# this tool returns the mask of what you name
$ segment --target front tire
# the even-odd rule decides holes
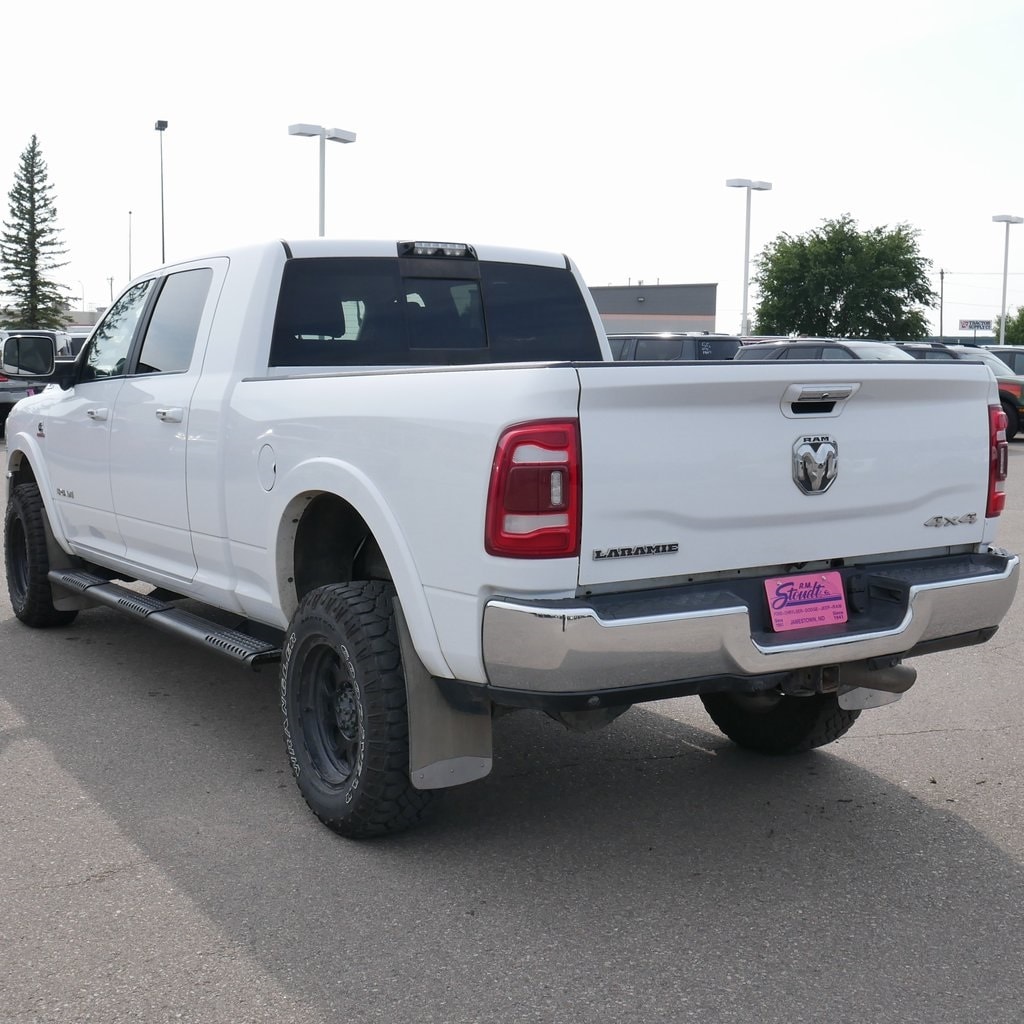
[[[744,694],[717,693],[701,695],[701,699],[709,715],[721,731],[739,747],[770,755],[784,755],[801,753],[830,743],[844,735],[859,717],[860,711],[840,708],[836,694],[818,694],[807,696],[794,696],[776,693]]]
[[[428,814],[435,794],[414,789],[409,774],[408,722],[405,685],[393,610],[394,592],[392,585],[376,581],[324,586],[304,596],[288,629],[281,669],[281,700],[286,748],[300,792],[313,813],[334,832],[355,839],[398,832],[417,824]]]
[[[17,618],[28,626],[39,628],[68,625],[77,615],[77,610],[59,610],[54,607],[52,591],[48,580],[49,560],[46,538],[45,508],[38,488],[34,482],[16,485],[10,493],[5,516],[5,565],[10,603]]]

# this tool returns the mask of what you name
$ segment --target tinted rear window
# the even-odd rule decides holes
[[[494,362],[600,360],[602,356],[595,327],[575,279],[567,269],[473,260],[396,259],[295,259],[286,264],[275,322],[270,364],[278,366],[453,365]]]

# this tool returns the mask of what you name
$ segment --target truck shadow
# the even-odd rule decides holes
[[[496,766],[489,779],[447,793],[433,821],[403,836],[357,844],[333,836],[306,811],[284,763],[274,671],[252,674],[98,609],[67,629],[33,633],[10,620],[0,622],[6,672],[0,692],[22,722],[0,742],[0,757],[11,758],[20,744],[40,744],[141,858],[158,868],[226,939],[298,998],[332,1011],[341,1006],[388,1021],[633,1020],[848,1020],[1011,1021],[1024,999],[1024,930],[1018,925],[1024,890],[1020,865],[965,821],[844,758],[842,744],[796,759],[768,760],[733,749],[698,714],[681,721],[638,707],[603,732],[574,736],[539,714],[524,713],[496,721]]]

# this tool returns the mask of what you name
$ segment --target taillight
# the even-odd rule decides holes
[[[498,441],[492,467],[486,514],[485,549],[489,554],[506,557],[533,558],[575,557],[579,554],[581,510],[581,475],[579,425],[575,419],[518,424],[504,431]]]
[[[990,442],[989,484],[986,517],[990,518],[999,516],[1004,509],[1006,497],[1005,488],[1008,465],[1008,444],[1006,436],[1007,416],[1000,406],[989,405]]]

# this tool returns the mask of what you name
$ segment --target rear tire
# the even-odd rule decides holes
[[[394,587],[381,581],[326,585],[304,596],[290,624],[283,653],[280,686],[286,748],[301,795],[315,815],[334,832],[355,839],[398,832],[418,824],[429,812],[435,793],[414,789],[409,774],[408,720],[404,677],[394,618]]]
[[[46,538],[45,508],[38,487],[33,482],[14,486],[8,501],[5,518],[5,566],[10,603],[17,618],[28,626],[39,628],[68,625],[77,615],[77,610],[59,610],[54,607],[52,591],[48,580],[49,560]]]
[[[776,693],[748,694],[719,693],[702,695],[701,699],[709,715],[721,731],[739,747],[770,755],[784,755],[801,753],[830,743],[844,735],[859,717],[860,711],[840,708],[836,694],[817,694],[809,696],[794,696]]]

